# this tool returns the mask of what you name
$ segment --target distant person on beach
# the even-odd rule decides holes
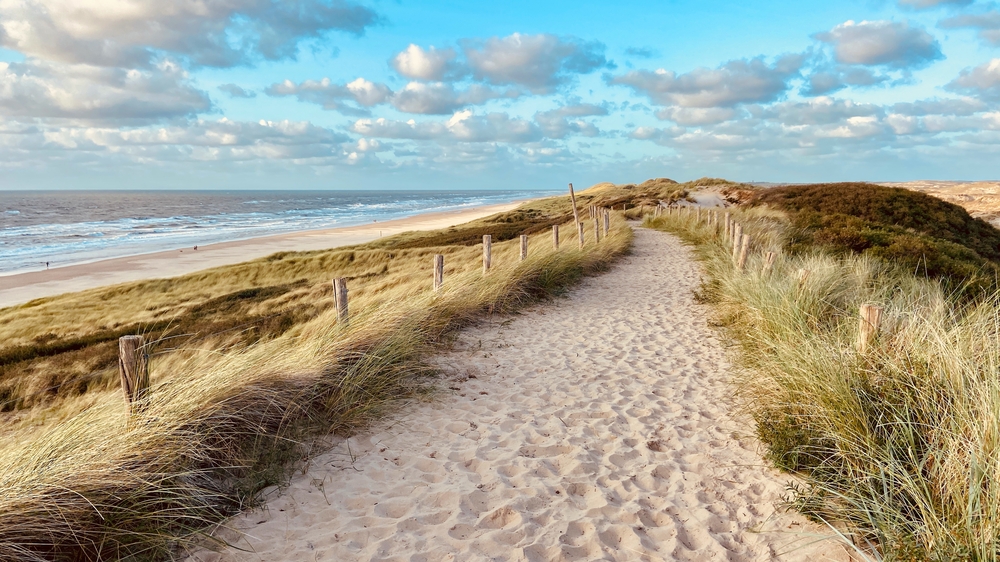
[[[197,245],[192,248],[194,249],[192,250],[197,251],[198,247]]]
[[[45,262],[46,266],[46,270],[50,269],[49,268],[49,266],[50,262],[46,261],[48,262]]]

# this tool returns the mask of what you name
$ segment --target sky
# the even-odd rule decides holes
[[[671,0],[461,2],[445,0],[0,0],[0,189],[561,189],[566,183],[635,182],[658,176],[684,181],[704,176],[771,182],[953,180],[1000,179],[1000,4],[975,0],[831,0],[826,2]]]

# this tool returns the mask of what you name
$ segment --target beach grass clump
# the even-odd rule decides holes
[[[680,214],[647,219],[647,225],[677,234],[695,245],[709,276],[698,296],[716,307],[717,319],[739,348],[740,374],[735,382],[741,408],[754,419],[758,437],[768,446],[767,455],[776,466],[800,475],[803,483],[792,490],[791,503],[811,517],[842,530],[855,544],[859,557],[875,560],[983,561],[1000,559],[1000,342],[1000,294],[970,299],[951,289],[963,283],[957,278],[946,284],[871,253],[832,252],[821,245],[784,251],[799,235],[794,217],[765,207],[730,209],[754,242],[745,270],[734,266],[731,245],[712,227]],[[865,303],[884,307],[880,333],[864,352],[859,350],[859,308]],[[768,251],[783,252],[770,270],[765,272],[763,256]]]
[[[162,559],[228,516],[257,502],[261,489],[281,482],[323,435],[347,434],[392,412],[404,400],[418,399],[435,388],[425,358],[459,328],[492,312],[510,312],[533,300],[558,294],[584,275],[604,269],[629,248],[632,232],[620,215],[614,215],[609,235],[596,245],[589,225],[586,246],[579,248],[571,224],[564,224],[562,246],[554,250],[547,230],[529,236],[529,257],[520,261],[518,239],[493,243],[493,268],[484,276],[480,248],[471,245],[417,246],[413,239],[436,240],[436,233],[411,233],[365,245],[322,252],[288,253],[172,279],[135,283],[42,300],[0,311],[0,331],[14,343],[0,350],[12,358],[5,376],[11,388],[58,380],[58,357],[112,343],[119,332],[136,330],[163,339],[154,345],[150,363],[151,389],[129,416],[111,368],[102,375],[112,379],[74,395],[37,403],[5,414],[0,451],[0,561]],[[348,323],[338,322],[328,286],[331,277],[348,277],[351,315]],[[567,204],[560,200],[533,202],[543,210],[534,217],[541,223],[566,214]],[[445,284],[439,292],[431,289],[433,255],[445,255]],[[294,310],[293,320],[268,329],[250,320],[279,317]],[[183,327],[175,339],[164,336],[157,322]],[[73,339],[92,338],[78,349],[55,349]],[[17,362],[16,352],[32,356]]]

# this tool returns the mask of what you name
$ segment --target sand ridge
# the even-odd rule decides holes
[[[776,510],[790,478],[766,467],[747,421],[732,417],[729,372],[722,346],[707,324],[707,309],[692,300],[701,275],[687,248],[668,234],[638,229],[632,254],[605,274],[585,280],[566,298],[464,331],[454,349],[435,360],[448,375],[452,391],[432,402],[414,405],[393,422],[343,442],[310,462],[309,468],[263,508],[235,518],[219,536],[236,546],[219,552],[201,551],[190,556],[190,562],[230,560],[383,560],[387,561],[522,560],[850,560],[846,547],[830,537],[830,532],[796,514]]]

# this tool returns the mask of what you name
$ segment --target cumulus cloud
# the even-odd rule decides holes
[[[921,10],[942,7],[950,7],[965,6],[973,3],[974,0],[899,0],[899,4],[904,7]]]
[[[475,83],[465,90],[461,91],[456,90],[451,84],[411,82],[391,96],[390,102],[395,108],[406,113],[425,114],[450,114],[461,108],[471,105],[480,105],[492,99],[504,98],[511,99],[518,97],[520,93],[513,90],[501,91]]]
[[[942,20],[939,25],[944,28],[949,29],[959,29],[963,28],[976,29],[979,37],[983,42],[993,46],[1000,46],[1000,11],[996,10],[992,10],[976,14],[965,14],[956,16]]]
[[[34,60],[21,63],[0,63],[0,112],[9,116],[37,118],[61,118],[111,122],[148,122],[171,118],[191,116],[211,109],[211,103],[207,94],[191,85],[187,72],[172,62],[162,62],[154,68],[142,71],[79,65],[63,65]]]
[[[496,85],[516,85],[525,87],[536,93],[548,93],[569,82],[576,75],[585,74],[604,68],[613,68],[613,64],[604,57],[605,46],[598,42],[588,42],[573,38],[562,38],[549,34],[527,35],[516,33],[506,37],[494,37],[483,40],[467,39],[460,42],[468,67],[474,78]]]
[[[154,63],[163,52],[182,57],[197,65],[225,67],[248,63],[258,59],[275,60],[293,57],[302,40],[319,38],[334,30],[358,34],[379,21],[377,14],[368,8],[343,0],[218,0],[191,2],[173,2],[157,0],[131,0],[125,4],[103,0],[0,0],[0,46],[34,57],[74,64],[127,67],[145,67]]]
[[[458,54],[452,49],[437,49],[432,46],[426,49],[411,43],[406,50],[397,54],[390,62],[391,66],[402,76],[415,80],[440,81],[448,74],[456,70],[455,60]]]
[[[561,139],[573,134],[586,137],[597,137],[601,131],[592,123],[584,120],[583,117],[601,116],[608,115],[608,110],[606,106],[583,103],[577,103],[550,110],[536,113],[534,119],[547,138],[554,139]]]
[[[273,97],[288,96],[293,96],[302,101],[321,105],[324,109],[341,111],[350,114],[357,114],[364,111],[352,105],[344,105],[345,101],[353,102],[363,107],[370,107],[386,102],[392,93],[390,89],[383,84],[371,82],[363,78],[358,78],[351,82],[343,85],[334,83],[327,77],[320,80],[307,80],[297,84],[289,80],[273,84],[265,89],[265,93]]]
[[[715,69],[699,68],[685,74],[680,74],[662,69],[654,71],[634,71],[618,76],[608,77],[608,83],[627,86],[637,93],[649,97],[653,102],[663,105],[672,105],[695,108],[730,107],[746,103],[772,102],[781,97],[789,89],[788,80],[798,75],[803,61],[801,56],[787,54],[771,64],[766,63],[763,57],[730,61]]]
[[[848,67],[840,66],[817,70],[808,76],[802,94],[808,96],[823,96],[843,89],[849,86],[862,87],[867,87],[885,84],[890,81],[891,77],[883,73],[877,73],[866,67]]]
[[[899,69],[909,69],[922,67],[936,60],[943,58],[939,42],[924,29],[910,26],[908,22],[876,21],[867,21],[855,22],[850,20],[835,27],[830,31],[816,34],[817,39],[833,46],[835,57],[838,63],[854,65],[882,66]]]
[[[948,90],[993,102],[1000,101],[1000,58],[996,58],[979,66],[962,70],[957,78],[944,87]]]
[[[663,120],[671,121],[683,126],[696,126],[716,124],[729,120],[735,117],[738,113],[734,108],[727,107],[690,108],[682,107],[667,107],[656,112],[656,117]]]
[[[931,99],[897,103],[891,106],[891,111],[895,114],[910,116],[943,115],[968,116],[986,110],[986,104],[979,100],[972,98],[954,98],[952,99]]]
[[[247,99],[257,97],[255,92],[246,90],[238,85],[233,83],[218,85],[218,89],[233,98],[242,98]]]
[[[541,131],[537,125],[529,121],[513,118],[505,113],[491,113],[484,115],[475,115],[470,111],[466,110],[457,113],[446,121],[417,122],[413,119],[406,122],[381,118],[357,120],[352,127],[352,131],[367,137],[421,140],[457,141],[474,143],[489,142],[521,143],[539,140],[543,137]]]

